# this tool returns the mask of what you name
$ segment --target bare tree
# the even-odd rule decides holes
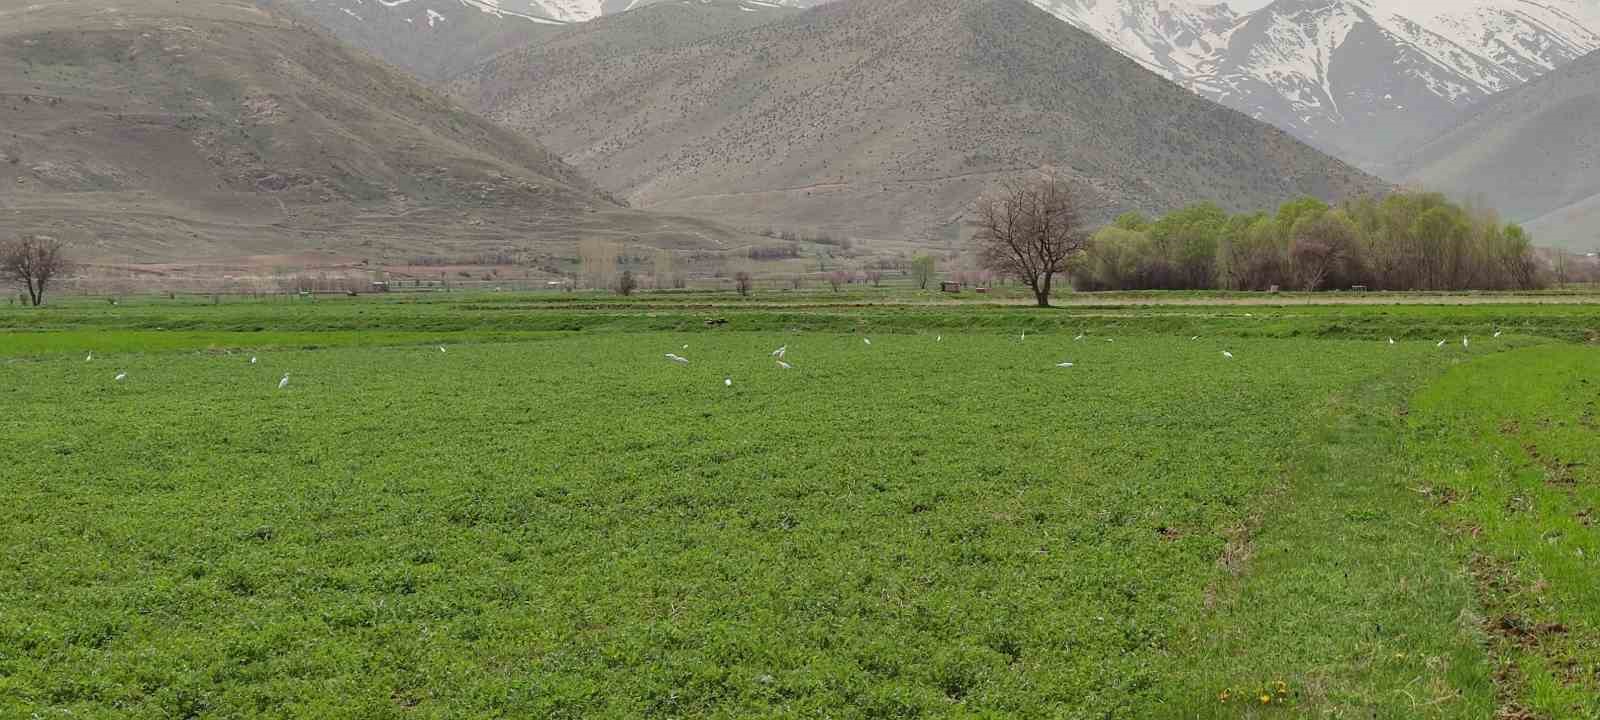
[[[1356,244],[1356,229],[1338,210],[1318,215],[1303,217],[1293,225],[1289,259],[1294,280],[1301,289],[1308,292],[1320,290],[1332,279],[1338,279],[1341,286],[1349,273],[1339,271],[1347,264]]]
[[[747,296],[751,292],[753,281],[751,274],[746,271],[740,271],[735,274],[735,284],[737,292],[742,296]]]
[[[1048,307],[1055,275],[1066,272],[1070,260],[1085,249],[1088,239],[1078,207],[1066,184],[1054,177],[1040,180],[1016,180],[1005,182],[1000,191],[979,199],[976,209],[979,230],[974,239],[978,242],[979,259],[986,268],[1029,284],[1040,307]]]
[[[46,290],[55,276],[67,270],[69,264],[65,256],[63,244],[57,239],[45,236],[24,236],[16,240],[0,245],[0,277],[8,278],[18,283],[25,289],[27,299],[35,308],[43,303]]]
[[[616,290],[622,296],[630,296],[638,286],[638,282],[631,270],[624,270],[618,280]]]

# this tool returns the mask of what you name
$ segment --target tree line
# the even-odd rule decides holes
[[[1376,290],[1523,290],[1543,287],[1547,281],[1528,234],[1517,225],[1500,223],[1494,212],[1463,206],[1435,193],[1400,192],[1381,199],[1363,198],[1332,206],[1310,197],[1283,204],[1275,213],[1260,212],[1232,215],[1212,204],[1196,204],[1154,220],[1130,213],[1094,233],[1066,266],[1074,288],[1083,290],[1170,289],[1268,290],[1274,288],[1313,291],[1363,286]]]

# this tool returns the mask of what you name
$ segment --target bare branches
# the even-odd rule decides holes
[[[67,270],[69,264],[65,256],[63,244],[58,240],[44,236],[24,236],[16,240],[0,245],[0,276],[13,280],[23,286],[32,305],[37,306],[42,304],[48,286],[55,276]]]
[[[1000,191],[980,199],[976,207],[979,230],[975,238],[978,245],[979,259],[985,268],[1011,276],[1029,285],[1040,307],[1047,307],[1055,275],[1066,272],[1071,259],[1085,249],[1088,237],[1084,230],[1079,208],[1066,184],[1054,177],[1041,180],[1014,180],[1006,182]]]

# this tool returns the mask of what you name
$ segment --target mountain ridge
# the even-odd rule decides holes
[[[1385,184],[1305,147],[1283,133],[1192,95],[1021,0],[935,0],[931,2],[845,0],[731,32],[717,32],[712,16],[736,11],[720,3],[664,4],[574,27],[547,42],[502,54],[450,88],[462,102],[511,127],[537,136],[596,181],[646,208],[728,217],[742,226],[806,227],[872,238],[906,233],[924,239],[952,239],[970,202],[995,179],[1049,167],[1077,179],[1102,219],[1131,208],[1156,212],[1203,199],[1234,208],[1310,193],[1327,197],[1383,191]],[[703,33],[675,47],[606,45],[602,38],[641,35],[676,13]]]
[[[1472,0],[1438,15],[1409,16],[1396,10],[1400,5],[1369,0],[1277,0],[1251,13],[1226,14],[1186,0],[1039,0],[1055,16],[1089,30],[1104,41],[1195,92],[1287,130],[1314,145],[1371,170],[1384,171],[1396,150],[1424,140],[1450,124],[1457,112],[1479,100],[1543,74],[1600,47],[1600,14],[1570,0]],[[1160,63],[1163,49],[1148,38],[1187,37],[1197,44],[1184,63]],[[1107,8],[1123,6],[1156,10],[1121,13],[1122,28],[1107,20]],[[1178,24],[1155,33],[1161,22]]]
[[[1474,0],[1427,7],[1392,0],[1277,0],[1253,12],[1235,12],[1226,4],[1199,0],[1029,0],[1047,13],[1088,32],[1139,63],[1192,91],[1288,131],[1316,147],[1372,171],[1399,177],[1392,158],[1449,126],[1459,111],[1493,94],[1516,86],[1600,47],[1600,2],[1589,0]],[[433,82],[445,82],[496,53],[546,37],[550,26],[588,22],[666,0],[398,0],[295,0],[348,39]],[[826,0],[744,0],[744,11],[758,15],[775,10],[814,7]],[[411,14],[400,19],[376,17],[377,12]]]

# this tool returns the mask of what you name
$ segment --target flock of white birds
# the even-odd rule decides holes
[[[784,370],[792,370],[793,366],[785,360],[789,346],[785,344],[769,353],[778,368]],[[683,365],[691,364],[688,358],[673,352],[667,352],[664,357],[669,361]],[[288,389],[290,382],[290,373],[285,373],[276,385],[279,390]],[[119,371],[114,377],[114,382],[121,383],[129,377],[127,371]],[[1056,368],[1069,369],[1076,366],[1075,362],[1065,361],[1055,364]],[[1222,350],[1220,355],[1229,360],[1235,359],[1235,355],[1229,350]],[[1463,349],[1470,349],[1470,338],[1463,335],[1461,342]],[[1072,338],[1075,343],[1086,339],[1087,334],[1080,334]],[[733,382],[731,377],[725,377],[724,382],[725,387],[731,387]],[[85,356],[85,362],[93,362],[94,356],[92,351]],[[1443,349],[1448,340],[1440,340],[1435,347]],[[1027,334],[1025,330],[1019,337],[1019,342],[1027,341]],[[258,357],[252,356],[248,362],[253,365],[258,364]],[[448,353],[447,348],[442,345],[437,347],[440,353]],[[1504,332],[1496,330],[1492,336],[1499,339]],[[872,345],[871,339],[864,337],[862,342],[868,346]],[[1392,346],[1398,344],[1391,336],[1386,342]],[[943,336],[938,334],[934,342],[942,342]],[[1192,336],[1191,341],[1199,341],[1201,336]],[[684,344],[681,349],[687,351],[690,345]],[[1106,338],[1106,342],[1114,342],[1114,338]]]
[[[770,355],[775,361],[777,367],[783,370],[792,370],[793,366],[785,360],[789,346],[785,344],[772,351]],[[690,362],[686,357],[673,352],[667,352],[664,356],[668,361],[687,366]],[[1055,364],[1055,368],[1068,369],[1076,367],[1076,363],[1069,360]],[[1236,358],[1230,350],[1221,350],[1221,356],[1228,361]],[[1463,336],[1461,341],[1463,349],[1470,349],[1470,338]],[[1080,334],[1073,338],[1074,343],[1087,339],[1087,334]],[[725,377],[724,382],[725,387],[731,387],[733,382],[731,377]],[[1019,342],[1026,342],[1027,334],[1025,330],[1019,336]],[[1386,343],[1391,346],[1397,345],[1396,339],[1389,337]],[[1447,340],[1441,340],[1435,347],[1442,348],[1447,344]],[[1497,339],[1503,335],[1502,331],[1495,331],[1492,336]],[[868,346],[872,345],[871,339],[864,337],[862,342]],[[942,342],[943,336],[938,334],[934,342]],[[1199,341],[1201,336],[1191,336],[1191,341]],[[1106,338],[1106,342],[1114,342],[1114,338]],[[690,347],[684,344],[681,350],[686,350]]]

